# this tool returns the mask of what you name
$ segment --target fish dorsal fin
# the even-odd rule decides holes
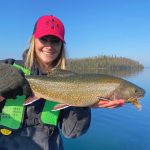
[[[50,76],[60,77],[64,77],[73,76],[77,74],[77,73],[67,70],[56,68],[54,68],[52,69],[47,72],[47,76],[52,77]]]

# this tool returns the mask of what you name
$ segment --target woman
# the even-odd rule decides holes
[[[84,108],[70,107],[62,110],[53,115],[53,113],[49,114],[49,112],[43,117],[46,111],[46,107],[52,105],[56,105],[52,102],[51,104],[44,100],[39,100],[27,106],[25,106],[25,110],[22,119],[23,121],[18,129],[14,131],[8,136],[0,135],[0,149],[11,150],[15,150],[17,149],[22,150],[26,149],[31,150],[63,150],[63,146],[61,138],[59,131],[58,126],[66,138],[75,138],[85,133],[90,126],[91,116],[91,112],[90,108]],[[65,61],[66,63],[65,53],[64,28],[63,23],[59,19],[54,16],[41,16],[37,21],[34,28],[33,34],[31,38],[29,49],[24,52],[23,57],[23,61],[19,62],[12,59],[6,60],[3,62],[13,64],[22,64],[25,68],[29,70],[31,75],[46,75],[48,71],[55,67],[65,69]],[[115,100],[112,102],[108,102],[104,100],[97,103],[91,107],[98,108],[114,108],[120,106],[124,104],[124,100]],[[4,106],[5,108],[5,103],[1,107],[2,111]],[[51,123],[50,120],[54,120]]]

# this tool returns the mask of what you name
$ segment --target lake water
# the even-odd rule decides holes
[[[143,71],[133,75],[124,77],[123,78],[128,80],[136,84],[145,89],[146,93],[144,98],[141,99],[142,109],[143,110],[138,110],[131,104],[127,104],[123,107],[112,109],[92,109],[92,119],[90,127],[87,133],[78,138],[74,139],[67,139],[63,138],[65,149],[66,150],[133,150],[131,149],[138,150],[150,150],[150,69],[144,69]]]

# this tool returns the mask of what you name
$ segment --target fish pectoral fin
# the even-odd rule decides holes
[[[68,107],[70,107],[70,105],[64,104],[59,104],[55,105],[53,109],[50,111],[56,111],[64,109]]]
[[[109,101],[111,101],[111,99],[103,97],[97,96],[98,100]]]
[[[137,99],[131,102],[137,109],[141,110],[142,106],[141,105],[138,101]]]
[[[33,103],[38,100],[39,100],[39,98],[35,96],[31,96],[27,98],[23,105],[25,105],[25,106]]]

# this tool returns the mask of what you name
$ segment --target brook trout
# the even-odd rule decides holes
[[[32,90],[34,95],[33,97],[29,97],[25,103],[25,105],[29,104],[41,98],[42,98],[60,103],[60,104],[53,109],[65,108],[63,107],[70,106],[87,107],[92,105],[101,100],[106,100],[111,101],[117,99],[123,99],[127,102],[131,102],[132,103],[138,108],[142,107],[141,106],[138,101],[138,100],[144,96],[145,91],[141,88],[134,84],[128,81],[121,78],[103,74],[80,74],[74,73],[70,71],[57,69],[53,69],[50,74],[49,76],[27,76],[25,77],[27,80]],[[20,79],[14,78],[14,80],[13,84],[17,83],[18,84],[20,83],[16,81]],[[11,82],[8,86],[12,86]]]

